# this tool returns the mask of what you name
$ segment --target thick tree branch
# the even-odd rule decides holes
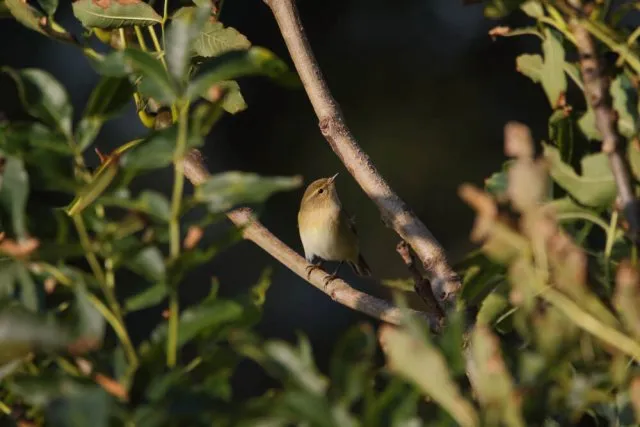
[[[609,78],[603,74],[603,67],[599,60],[594,41],[587,29],[574,18],[571,22],[571,28],[576,40],[576,44],[580,59],[580,66],[584,84],[584,91],[589,104],[594,111],[596,126],[602,136],[602,151],[608,155],[610,166],[617,186],[618,198],[630,228],[630,234],[634,242],[638,243],[640,227],[640,210],[634,194],[631,169],[625,155],[626,141],[619,131],[617,125],[618,115],[612,106],[613,102],[610,93]]]
[[[321,131],[333,150],[338,156],[366,194],[376,203],[386,224],[392,227],[413,249],[429,274],[433,292],[449,307],[460,288],[460,280],[448,264],[444,250],[427,228],[395,193],[378,172],[367,155],[360,148],[346,124],[339,106],[331,94],[307,40],[294,0],[263,0],[271,8],[300,77],[318,118]]]
[[[227,216],[242,232],[244,238],[253,242],[264,250],[285,266],[318,289],[330,296],[333,300],[343,305],[388,323],[399,325],[402,320],[403,314],[401,310],[388,302],[354,289],[341,279],[332,280],[326,288],[324,284],[329,275],[320,269],[313,270],[308,277],[306,269],[309,265],[306,260],[277,238],[257,220],[249,208],[241,208],[229,212]],[[184,174],[193,185],[198,185],[202,183],[210,176],[199,151],[194,149],[186,157],[184,163]],[[437,317],[413,310],[413,313],[425,318],[429,323],[432,330],[436,331],[439,325]]]

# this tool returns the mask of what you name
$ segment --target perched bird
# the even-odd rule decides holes
[[[309,276],[313,269],[320,267],[324,261],[339,261],[339,265],[334,272],[325,282],[325,286],[332,280],[336,278],[339,270],[343,263],[347,262],[359,276],[370,276],[371,272],[366,262],[360,253],[357,234],[354,223],[342,207],[335,185],[337,174],[331,177],[319,179],[311,183],[307,188],[303,196],[298,216],[298,227],[306,258],[312,265],[307,268]]]

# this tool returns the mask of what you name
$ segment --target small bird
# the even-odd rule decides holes
[[[324,261],[339,261],[339,265],[334,272],[325,282],[326,287],[331,280],[336,278],[339,270],[343,263],[347,262],[359,276],[371,276],[371,270],[360,253],[357,234],[354,222],[342,207],[334,182],[338,174],[331,177],[319,179],[311,183],[307,188],[303,196],[298,216],[298,227],[305,254],[305,258],[312,265],[306,268],[309,276],[312,270],[320,267]]]

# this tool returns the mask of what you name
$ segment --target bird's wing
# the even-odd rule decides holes
[[[346,219],[346,223],[351,231],[352,231],[354,235],[358,236],[358,235],[355,223],[355,215],[351,215],[343,208],[342,207],[342,212],[345,219]]]

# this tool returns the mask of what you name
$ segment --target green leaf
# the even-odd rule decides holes
[[[554,181],[575,198],[582,205],[598,209],[610,206],[616,198],[616,189],[615,182],[610,170],[607,156],[603,152],[583,157],[581,161],[582,175],[578,175],[573,168],[561,160],[559,151],[555,148],[544,144],[544,154],[549,163],[550,173]]]
[[[250,289],[250,293],[253,303],[257,306],[262,307],[266,299],[266,294],[271,284],[271,280],[272,268],[266,268],[261,275],[257,283]]]
[[[29,29],[45,34],[40,24],[42,18],[44,17],[41,12],[31,6],[24,1],[20,0],[5,0],[4,3],[13,17],[20,23]]]
[[[80,214],[85,208],[89,206],[105,192],[116,177],[120,168],[117,157],[111,157],[104,163],[100,167],[92,177],[90,182],[85,185],[78,193],[72,202],[67,206],[66,210],[69,216],[74,216]]]
[[[7,157],[2,172],[0,188],[0,202],[11,218],[13,231],[19,239],[25,239],[27,236],[27,231],[25,211],[29,192],[29,179],[23,163],[21,159],[13,157]]]
[[[124,153],[121,159],[121,164],[126,170],[134,172],[161,168],[167,166],[173,162],[177,136],[177,128],[175,125],[168,128],[154,132],[150,135],[142,142]],[[198,147],[203,141],[196,135],[190,135],[188,143],[188,147]]]
[[[418,336],[406,329],[387,326],[383,326],[380,332],[380,339],[385,349],[389,369],[401,377],[415,384],[425,395],[429,396],[452,416],[460,426],[478,426],[478,416],[472,404],[462,396],[456,383],[451,379],[446,361],[440,352],[422,336]]]
[[[140,0],[110,0],[106,1],[84,0],[77,0],[72,3],[74,16],[82,22],[84,27],[91,27],[105,29],[113,29],[131,26],[146,26],[162,23],[162,17],[156,13],[152,7]]]
[[[186,75],[191,57],[192,46],[196,38],[200,34],[211,14],[211,4],[200,7],[192,7],[192,13],[184,14],[181,19],[173,19],[169,27],[167,34],[166,61],[170,72],[177,81],[181,82],[185,80]]]
[[[73,340],[72,334],[60,326],[33,313],[28,312],[20,307],[4,307],[0,317],[0,365],[22,357],[33,351],[52,352],[68,346]]]
[[[549,138],[553,141],[560,151],[562,161],[568,164],[572,163],[574,147],[574,123],[573,118],[562,110],[556,110],[549,119]]]
[[[638,131],[638,96],[629,78],[624,74],[619,74],[613,81],[610,86],[610,93],[613,103],[613,107],[618,114],[618,128],[621,134],[627,138],[631,138],[635,137]],[[593,140],[602,140],[601,134],[597,127],[595,116],[593,109],[588,104],[588,108],[579,121],[580,128],[587,138]]]
[[[92,347],[99,343],[101,343],[105,334],[105,320],[101,313],[94,307],[89,298],[89,293],[84,285],[77,283],[74,287],[75,300],[74,309],[76,322],[75,327],[76,337],[85,342],[89,342]]]
[[[58,7],[58,0],[38,0],[38,2],[47,15],[50,17],[54,15]]]
[[[240,90],[239,84],[235,81],[223,81],[216,84],[220,88],[227,91],[227,93],[223,101],[222,106],[224,110],[231,114],[235,114],[239,112],[243,111],[248,107],[244,99]]]
[[[71,131],[73,110],[64,87],[50,74],[38,69],[29,69],[15,70],[3,66],[2,71],[10,75],[16,83],[21,102],[26,111],[31,115],[42,120],[60,131],[70,139]]]
[[[139,212],[144,214],[156,220],[163,222],[168,222],[170,218],[170,206],[168,201],[165,196],[160,193],[150,190],[142,191],[136,199],[129,198],[128,194],[124,194],[120,190],[111,195],[106,195],[100,198],[100,203],[106,206],[115,206]]]
[[[225,28],[223,24],[211,17],[205,23],[193,41],[192,48],[198,56],[205,57],[212,57],[220,55],[227,52],[238,50],[245,50],[251,47],[249,40],[235,29],[230,27]],[[197,8],[193,7],[183,7],[176,11],[173,16],[173,21],[181,21],[190,19]]]
[[[528,0],[520,5],[520,9],[529,16],[533,18],[539,18],[544,16],[544,10],[542,6],[538,1],[534,0]]]
[[[498,339],[490,331],[487,327],[478,325],[474,329],[471,340],[471,356],[474,362],[474,388],[478,396],[480,403],[485,409],[487,418],[498,421],[502,421],[504,425],[518,427],[526,425],[520,411],[521,401],[518,397],[513,380],[502,358]]]
[[[269,77],[283,84],[291,84],[294,82],[298,82],[297,75],[290,73],[285,63],[278,58],[271,52],[266,49],[258,47],[253,47],[248,50],[241,52],[230,52],[220,55],[210,62],[210,66],[204,67],[205,69],[200,75],[191,81],[187,89],[187,96],[190,101],[204,95],[214,84],[238,78],[243,76],[256,75],[261,75]]]
[[[207,203],[210,213],[218,213],[226,211],[240,204],[262,203],[273,194],[277,192],[291,190],[299,187],[302,182],[301,177],[262,177],[256,174],[233,171],[214,175],[196,187],[195,197],[197,201]]]
[[[233,323],[240,320],[243,315],[243,307],[235,301],[211,299],[212,300],[206,300],[198,305],[187,309],[181,312],[179,321],[178,340],[177,344],[179,348],[201,335],[210,335],[217,331],[222,327]],[[167,324],[163,323],[153,333],[152,340],[164,346],[166,340]]]
[[[522,0],[491,0],[485,7],[484,11],[484,15],[488,18],[493,19],[499,19],[505,17],[518,8],[518,7],[522,2]]]
[[[133,92],[133,88],[127,78],[119,77],[102,77],[102,78],[92,93],[85,109],[84,116],[78,125],[76,132],[76,143],[80,151],[84,151],[94,140],[103,124],[119,112],[130,102]]]
[[[528,77],[536,83],[541,83],[551,105],[554,110],[557,106],[562,94],[566,93],[567,83],[564,69],[565,65],[565,54],[562,42],[557,33],[547,28],[544,32],[544,37],[542,46],[544,61],[540,55],[534,55],[526,54],[518,56],[516,60],[516,66],[517,70]]]
[[[166,272],[163,255],[158,248],[153,246],[145,248],[139,252],[132,258],[124,262],[128,268],[152,282],[156,282],[163,281],[166,276]]]
[[[9,385],[9,389],[18,396],[34,406],[46,407],[47,421],[54,425],[64,427],[73,427],[87,425],[98,427],[107,427],[109,423],[109,416],[111,412],[111,399],[104,390],[88,381],[70,377],[45,375],[36,376],[21,375],[13,377]]]
[[[133,296],[126,299],[125,308],[128,312],[132,312],[142,310],[159,304],[169,295],[169,288],[165,282],[156,282],[142,291]]]
[[[343,405],[348,407],[359,399],[365,392],[371,381],[373,365],[373,359],[377,348],[376,336],[370,324],[363,324],[350,328],[337,342],[335,350],[332,356],[330,369],[331,375],[331,387],[330,394]]]
[[[168,73],[159,59],[155,58],[152,54],[136,49],[125,49],[125,58],[132,70],[141,74],[142,79],[138,87],[141,93],[145,95],[153,98],[162,103],[170,104],[176,100],[177,96],[177,91]]]

